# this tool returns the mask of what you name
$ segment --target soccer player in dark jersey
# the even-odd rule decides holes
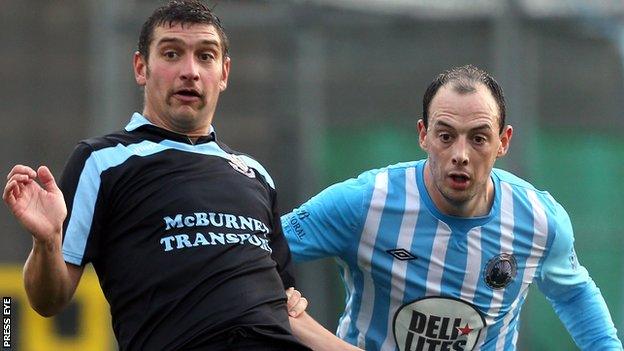
[[[496,160],[507,153],[513,132],[512,127],[505,124],[505,103],[501,88],[489,74],[473,66],[454,68],[438,76],[427,89],[423,101],[423,118],[418,122],[419,142],[428,157],[424,160],[406,162],[365,172],[358,177],[331,186],[282,218],[282,224],[295,260],[309,260],[325,257],[336,257],[341,264],[341,273],[347,289],[347,303],[337,331],[338,337],[367,350],[399,351],[414,350],[516,350],[520,311],[532,283],[536,284],[549,301],[578,346],[583,350],[623,350],[602,294],[575,255],[573,232],[568,214],[553,197],[512,174],[493,167]]]
[[[3,197],[12,212],[33,237],[33,247],[24,267],[25,286],[31,306],[43,316],[56,315],[70,302],[86,263],[93,263],[111,310],[114,332],[121,350],[308,350],[291,333],[285,288],[294,285],[290,255],[280,224],[273,181],[264,168],[253,158],[230,149],[218,139],[211,125],[220,92],[226,89],[231,66],[227,38],[217,17],[200,1],[180,0],[158,8],[143,25],[134,59],[135,80],[144,90],[144,107],[142,113],[135,113],[124,129],[118,132],[80,142],[69,159],[58,188],[49,169],[43,165],[36,170],[22,165],[15,166],[9,174]]]

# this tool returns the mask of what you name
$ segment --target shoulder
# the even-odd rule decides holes
[[[492,172],[494,180],[511,188],[515,196],[522,202],[526,202],[533,206],[540,205],[547,214],[559,216],[563,215],[567,217],[567,214],[560,203],[547,191],[538,189],[534,185],[523,179],[507,171],[495,168]]]
[[[68,161],[66,167],[75,164],[79,164],[83,165],[96,154],[103,150],[113,148],[120,144],[125,142],[125,144],[131,143],[129,134],[123,131],[117,132],[101,136],[80,140],[75,146],[73,152],[72,152]]]
[[[92,151],[96,151],[120,145],[127,146],[127,145],[139,142],[137,136],[124,130],[120,130],[115,132],[100,136],[93,137],[86,139],[82,140],[78,143],[78,147],[89,147]]]
[[[519,188],[523,188],[528,190],[537,191],[537,190],[532,184],[525,180],[507,171],[498,168],[494,168],[492,171],[495,179],[503,183],[507,183],[514,187]]]
[[[328,187],[319,194],[325,198],[329,197],[335,200],[340,199],[349,203],[355,204],[370,201],[372,194],[379,189],[385,192],[391,187],[396,187],[392,184],[399,184],[399,187],[404,187],[407,172],[413,172],[415,178],[419,163],[425,161],[416,161],[412,162],[406,162],[390,165],[380,168],[372,169],[362,172],[356,177],[348,179],[332,185]]]
[[[355,180],[359,183],[364,185],[365,184],[372,186],[378,181],[382,181],[386,179],[390,182],[397,178],[404,178],[407,171],[408,172],[416,172],[420,165],[424,164],[424,160],[420,160],[418,161],[403,162],[390,165],[380,168],[372,169],[359,174]]]

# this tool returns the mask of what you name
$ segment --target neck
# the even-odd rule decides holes
[[[207,135],[211,132],[211,123],[198,127],[193,128],[180,126],[166,119],[151,116],[144,111],[143,116],[147,119],[153,124],[160,128],[179,134],[185,135],[194,143],[199,137]]]
[[[487,183],[483,185],[483,189],[477,189],[476,194],[464,200],[456,200],[442,193],[434,181],[432,172],[429,166],[429,162],[426,162],[424,172],[424,181],[426,189],[438,211],[445,215],[465,218],[485,216],[489,213],[493,203],[494,197],[494,185],[492,180],[488,177]]]

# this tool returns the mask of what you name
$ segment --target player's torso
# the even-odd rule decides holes
[[[184,150],[170,148],[149,154],[148,148],[157,146],[149,142],[142,142],[140,151],[130,147],[116,152],[127,158],[125,162],[102,172],[98,202],[102,203],[94,217],[94,225],[100,226],[97,247],[98,252],[94,262],[104,291],[110,302],[115,325],[124,325],[120,332],[132,330],[134,335],[121,335],[118,339],[132,338],[136,345],[142,345],[137,336],[153,335],[154,331],[144,329],[165,330],[186,329],[188,335],[216,326],[239,314],[235,309],[246,309],[283,298],[282,284],[271,256],[270,240],[273,230],[272,201],[268,187],[256,172],[235,156],[205,151],[212,146],[186,146]],[[151,336],[150,342],[159,339]]]
[[[470,221],[455,220],[430,211],[425,201],[421,201],[418,186],[407,190],[408,196],[397,196],[390,179],[386,199],[378,204],[371,200],[366,223],[376,212],[380,216],[375,225],[365,225],[357,251],[349,262],[354,302],[350,311],[353,324],[360,331],[359,344],[373,350],[431,350],[510,349],[515,342],[518,314],[529,285],[533,280],[547,245],[548,224],[543,213],[518,197],[507,183],[498,188],[499,202],[490,216]],[[374,315],[368,320],[365,315]]]

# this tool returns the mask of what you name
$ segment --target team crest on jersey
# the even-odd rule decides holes
[[[248,167],[248,166],[239,156],[232,154],[228,154],[229,158],[229,164],[237,171],[245,175],[250,178],[255,178],[255,174],[252,169]]]
[[[517,271],[517,263],[515,258],[512,254],[502,253],[494,257],[489,260],[485,268],[484,277],[486,284],[493,289],[502,289],[509,285],[516,275]]]
[[[465,301],[447,297],[425,297],[400,307],[394,316],[393,329],[396,343],[400,351],[441,350],[472,350],[475,346],[482,330],[486,325],[485,319],[475,307]]]

